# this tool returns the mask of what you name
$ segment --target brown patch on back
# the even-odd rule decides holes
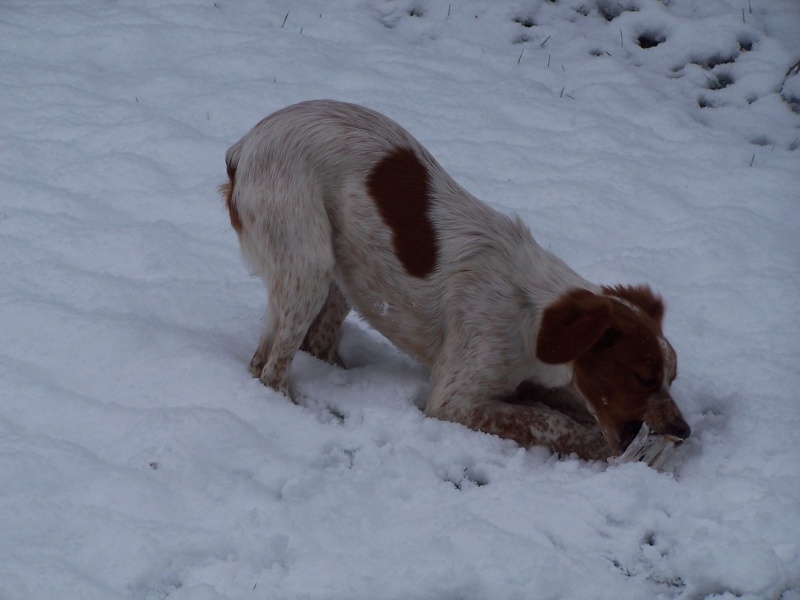
[[[431,202],[429,186],[430,180],[428,171],[412,149],[405,148],[397,148],[382,159],[373,167],[366,180],[367,190],[377,207],[385,224],[391,229],[394,252],[408,274],[422,279],[434,271],[437,262],[438,246],[434,228],[429,217]]]
[[[238,235],[242,230],[242,222],[237,210],[232,200],[235,182],[235,168],[230,165],[227,165],[227,171],[229,179],[229,182],[222,184],[219,188],[219,192],[225,201],[229,214],[231,224]]]
[[[665,309],[663,300],[658,296],[646,285],[630,286],[617,285],[613,287],[603,285],[602,290],[604,294],[620,298],[627,301],[640,308],[655,321],[659,328],[661,327]]]

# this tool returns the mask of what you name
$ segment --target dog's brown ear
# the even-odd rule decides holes
[[[536,345],[536,356],[543,362],[549,364],[561,364],[574,361],[590,349],[612,324],[612,301],[607,297],[594,294],[586,290],[575,290],[562,296],[544,309]]]
[[[613,287],[604,286],[602,289],[605,294],[623,299],[639,307],[648,315],[661,327],[665,309],[663,300],[652,291],[650,287],[645,285],[631,286],[618,285]]]

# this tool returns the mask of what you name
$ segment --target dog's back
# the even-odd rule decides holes
[[[359,314],[401,348],[431,366],[441,354],[447,319],[458,318],[458,306],[467,304],[472,315],[482,313],[485,320],[502,307],[497,303],[522,302],[520,297],[508,297],[513,287],[490,282],[518,279],[520,287],[528,274],[514,272],[509,255],[535,245],[526,227],[490,209],[459,186],[418,141],[392,120],[364,107],[329,101],[310,101],[291,106],[268,116],[227,152],[226,160],[231,178],[228,202],[232,223],[239,233],[246,259],[259,274],[269,277],[276,264],[313,250],[314,260],[331,267],[334,279]],[[267,251],[261,235],[284,236],[274,250]],[[275,221],[284,221],[283,232],[276,231]],[[577,277],[570,285],[587,283]]]

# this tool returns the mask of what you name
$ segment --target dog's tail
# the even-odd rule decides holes
[[[219,186],[219,192],[223,198],[229,213],[231,224],[237,234],[241,232],[242,228],[242,222],[239,215],[233,200],[233,195],[235,187],[235,179],[241,144],[237,143],[228,150],[226,154],[226,167],[229,181]]]

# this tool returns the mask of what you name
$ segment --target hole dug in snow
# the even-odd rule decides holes
[[[647,49],[655,47],[666,41],[666,36],[660,32],[652,30],[648,30],[639,35],[636,40],[638,45],[643,49]]]
[[[733,84],[735,80],[731,74],[727,72],[722,72],[713,74],[713,77],[706,77],[707,81],[707,89],[714,91],[723,89]]]
[[[753,39],[745,36],[741,36],[738,40],[739,48],[740,52],[748,52],[752,50],[754,43]]]
[[[780,94],[783,99],[789,106],[793,112],[800,113],[800,60],[788,69],[781,87]]]
[[[771,139],[766,136],[758,136],[750,140],[751,144],[763,147],[772,146],[775,144]]]
[[[598,12],[606,21],[611,22],[625,12],[638,12],[638,7],[631,2],[622,2],[614,0],[598,0],[597,5]]]
[[[400,25],[407,17],[418,18],[425,16],[426,12],[421,3],[417,1],[407,2],[397,2],[394,0],[388,0],[382,6],[380,12],[376,17],[381,24],[388,29],[394,29]]]
[[[737,55],[727,55],[719,53],[715,53],[704,57],[696,57],[690,60],[690,63],[695,64],[704,68],[710,70],[719,65],[734,63]]]
[[[514,23],[518,24],[525,28],[533,28],[536,24],[532,16],[517,16],[512,19]]]
[[[445,477],[443,480],[453,485],[457,490],[461,491],[467,488],[482,487],[489,484],[489,479],[486,473],[482,469],[473,467],[465,467],[458,477]]]
[[[712,108],[717,105],[714,101],[705,96],[700,96],[698,99],[698,106],[701,108]]]

